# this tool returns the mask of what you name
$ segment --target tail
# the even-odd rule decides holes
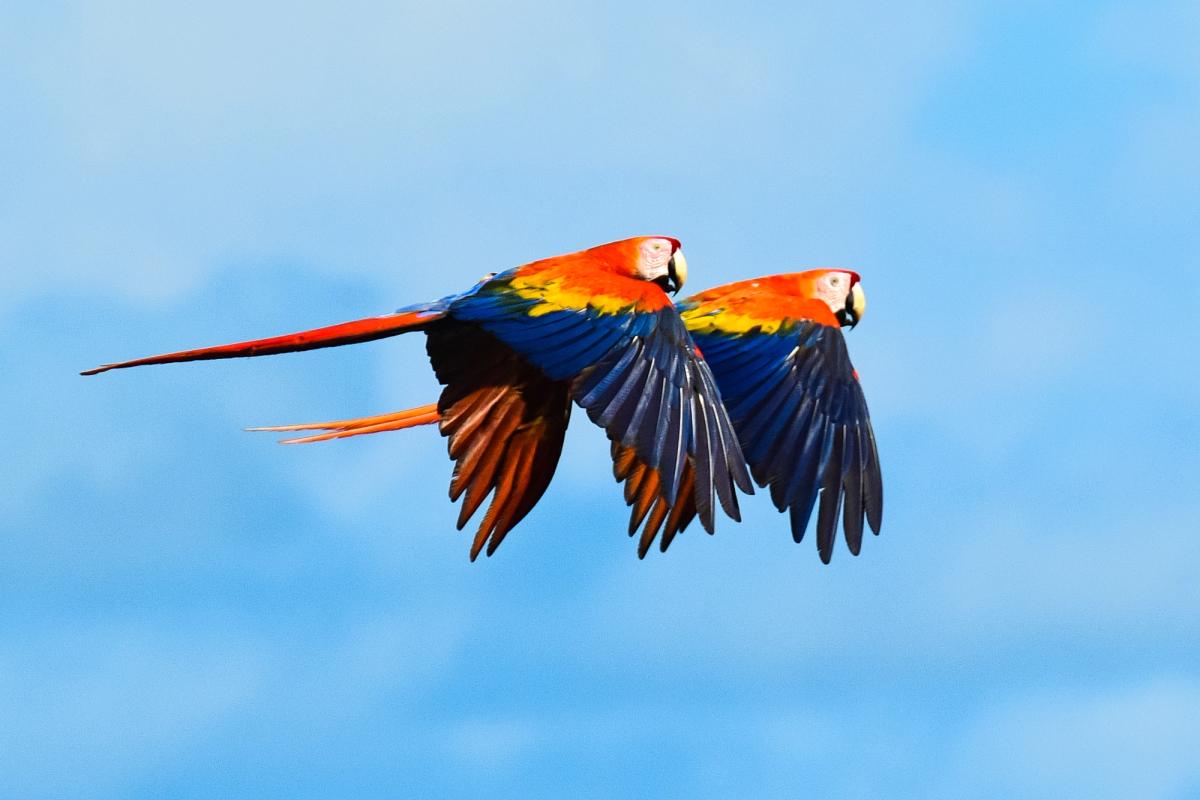
[[[318,423],[250,428],[246,430],[280,432],[314,430],[327,431],[320,434],[281,440],[282,444],[306,443],[407,428],[440,422],[440,414],[436,403],[430,404],[394,413],[353,419]]]
[[[79,373],[86,376],[111,370],[147,365],[189,361],[259,356],[301,351],[370,341],[421,329],[445,316],[445,308],[441,303],[400,310],[395,313],[352,321],[300,332],[262,339],[164,354],[117,363],[107,364]]]

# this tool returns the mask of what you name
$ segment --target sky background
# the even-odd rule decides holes
[[[5,420],[0,500],[0,797],[795,797],[1200,798],[1200,406],[1195,319],[1200,307],[1200,6],[1193,2],[771,3],[732,13],[728,4],[450,2],[413,5],[342,2],[323,9],[286,3],[4,3],[0,9],[0,412]],[[382,312],[466,288],[485,271],[648,232],[683,240],[695,289],[772,272],[839,264],[862,272],[871,312],[847,338],[873,412],[887,489],[884,534],[822,567],[810,536],[798,547],[764,495],[745,499],[745,523],[720,522],[714,538],[690,529],[668,553],[638,562],[602,434],[578,414],[550,492],[491,559],[468,563],[469,532],[455,533],[444,444],[433,428],[288,449],[240,428],[386,412],[436,399],[421,336],[283,357],[169,366],[80,379],[78,370],[109,360],[285,332]]]

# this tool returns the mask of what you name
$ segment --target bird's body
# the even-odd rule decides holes
[[[489,555],[545,492],[557,464],[573,400],[613,441],[617,466],[644,484],[653,483],[655,509],[646,524],[669,522],[674,510],[686,505],[711,532],[718,503],[735,520],[739,515],[735,488],[753,492],[744,458],[714,382],[665,290],[676,290],[687,274],[678,241],[665,237],[638,237],[528,264],[487,277],[466,292],[385,315],[284,336],[168,354],[100,367],[87,373],[148,364],[274,354],[366,341],[418,330],[425,332],[431,364],[444,389],[438,403],[407,411],[352,420],[267,429],[325,431],[293,441],[311,441],[438,423],[455,464],[450,490],[451,499],[462,498],[460,529],[489,495],[492,499],[472,545],[471,558],[485,548]]]
[[[831,268],[752,279],[709,289],[677,304],[687,327],[714,374],[757,483],[769,487],[772,499],[779,511],[789,510],[793,537],[798,542],[803,538],[814,506],[818,505],[817,546],[823,562],[830,559],[839,516],[850,551],[859,554],[865,519],[876,534],[882,523],[882,481],[876,444],[863,391],[849,357],[840,327],[857,323],[866,309],[858,274]]]

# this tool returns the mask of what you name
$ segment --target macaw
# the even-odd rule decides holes
[[[165,354],[102,366],[80,373],[86,375],[142,365],[277,354],[369,341],[414,331],[425,332],[431,365],[444,388],[437,403],[390,414],[322,423],[269,427],[256,430],[326,431],[287,442],[316,441],[437,423],[455,464],[449,491],[452,502],[462,498],[457,527],[461,530],[490,494],[492,498],[469,551],[473,561],[485,547],[488,556],[543,495],[557,466],[573,400],[608,434],[624,474],[654,487],[655,514],[646,523],[668,521],[683,506],[711,533],[716,503],[734,520],[740,519],[735,488],[754,493],[746,462],[711,373],[666,292],[677,292],[686,279],[687,264],[677,239],[646,235],[538,261],[490,275],[465,292],[382,315],[281,336]]]
[[[848,547],[853,555],[860,553],[865,519],[876,535],[882,524],[882,480],[876,444],[860,379],[850,361],[841,327],[854,327],[865,313],[866,299],[857,273],[838,269],[819,269],[742,281],[707,290],[677,303],[687,328],[713,372],[754,477],[761,486],[768,487],[777,510],[789,512],[793,539],[800,543],[817,504],[816,542],[820,559],[827,564],[831,558],[839,514]],[[689,508],[677,511],[685,517]]]

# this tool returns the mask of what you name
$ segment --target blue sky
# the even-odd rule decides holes
[[[1194,371],[1200,264],[1194,231],[1200,200],[1200,12],[1194,3],[777,3],[735,13],[718,4],[509,3],[341,4],[322,11],[285,4],[25,3],[0,10],[0,363],[7,458],[0,463],[0,796],[30,798],[487,796],[1200,798],[1200,492],[1200,383]],[[288,449],[241,427],[384,412],[435,399],[420,337],[274,358],[172,366],[80,379],[75,372],[103,361],[299,329],[388,310],[466,287],[484,272],[642,232],[672,234],[685,242],[693,288],[816,265],[846,265],[863,273],[871,313],[848,338],[873,411],[888,488],[884,535],[824,567],[761,496],[746,501],[746,522],[683,535],[668,554],[637,561],[602,435],[578,417],[551,491],[493,558],[471,565],[444,491],[451,467],[433,429]]]

